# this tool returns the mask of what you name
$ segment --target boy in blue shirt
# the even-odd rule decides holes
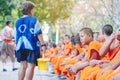
[[[28,2],[23,3],[22,8],[23,17],[20,18],[16,21],[15,28],[16,37],[15,35],[16,45],[16,47],[17,61],[20,62],[20,68],[18,74],[18,80],[24,80],[24,77],[26,77],[26,80],[32,80],[34,72],[35,64],[36,66],[36,61],[39,56],[40,50],[39,52],[40,45],[41,43],[42,48],[43,47],[45,46],[44,41],[42,36],[42,32],[40,26],[40,24],[37,18],[33,16],[34,14],[34,7],[35,7],[33,3],[28,1]],[[38,42],[40,41],[40,43]]]

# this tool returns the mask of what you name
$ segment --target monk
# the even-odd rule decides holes
[[[104,60],[100,61],[93,60],[89,62],[89,65],[91,66],[88,66],[84,69],[81,71],[81,80],[90,80],[88,79],[93,80],[89,78],[94,75],[94,70],[96,72],[96,70],[100,67],[96,66],[98,67],[94,66],[95,64],[104,63],[105,62],[105,63],[109,61],[103,61]],[[102,47],[103,43],[103,41],[104,43],[106,39],[111,35],[113,31],[113,27],[111,25],[107,24],[106,25],[105,24],[101,30],[100,29],[99,36],[99,41],[101,44],[100,49]],[[108,56],[107,58],[107,54],[104,58],[106,60],[107,60]],[[101,58],[103,58],[102,56]],[[99,55],[100,55],[100,54],[99,53]],[[96,74],[97,73],[95,73],[95,74]]]
[[[96,79],[98,79],[102,77],[104,79],[107,77],[107,79],[109,79],[110,80],[112,78],[112,76],[114,76],[115,74],[119,73],[119,71],[120,69],[119,69],[119,66],[120,66],[119,60],[120,61],[120,58],[118,58],[118,60],[115,60],[111,58],[115,58],[120,56],[120,27],[118,27],[117,31],[116,31],[116,37],[114,35],[115,39],[113,39],[113,43],[111,43],[111,46],[109,46],[110,47],[110,49],[113,49],[109,55],[110,56],[111,62],[114,60],[114,65],[112,65],[108,69],[105,69],[101,72],[103,75]],[[114,73],[114,71],[112,71],[116,69],[117,70],[118,69],[118,72],[116,72]],[[112,73],[111,76],[110,75],[106,75],[108,73],[109,74],[109,73]],[[105,77],[104,75],[106,75]],[[115,54],[118,53],[118,54]],[[112,37],[113,37],[113,36]],[[109,39],[110,40],[110,39]],[[118,67],[118,68],[117,67]],[[117,68],[117,69],[116,69]],[[104,74],[105,73],[105,74]]]
[[[108,52],[111,54],[114,54],[114,57],[112,58],[115,58],[115,56],[118,52],[120,50],[120,46],[118,42],[119,42],[116,38],[115,40],[115,36],[112,35],[108,38],[107,39],[105,43],[104,44],[106,45],[102,45],[104,46],[100,49],[102,49],[103,47],[104,51],[100,51],[100,54],[104,54]],[[100,75],[96,77],[96,76],[99,72],[99,75],[102,71],[103,70],[104,70],[108,67],[105,66],[110,66],[106,64],[102,64],[102,66],[102,67],[103,67],[105,68],[100,68],[101,67],[101,64],[100,67],[98,66],[93,67],[95,68],[91,68],[91,72],[92,72],[89,76],[89,78],[83,80],[91,80],[97,79],[96,80],[102,79],[101,80],[105,78],[100,77]],[[114,48],[113,46],[111,50],[110,47],[114,45],[115,44]],[[93,69],[97,68],[96,69],[96,70]],[[107,75],[103,76],[106,77],[106,76]],[[109,50],[107,51],[104,50]],[[109,57],[111,57],[110,55]],[[115,60],[114,62],[116,62]],[[109,72],[111,72],[110,70]],[[80,79],[82,80],[84,79]],[[117,40],[117,41],[116,42],[116,40]],[[103,72],[104,72],[104,71],[103,71]]]
[[[68,57],[69,53],[71,53],[72,49],[72,46],[70,41],[70,37],[67,35],[66,34],[64,38],[65,44],[65,45],[63,49],[63,54],[60,56],[58,56],[56,61],[57,61],[54,67],[54,72],[58,75],[62,74],[61,73],[60,69],[59,71],[59,66],[61,62],[61,60],[62,62],[64,58]]]
[[[81,61],[71,66],[69,70],[70,70],[72,74],[75,74],[85,67],[89,65],[88,62],[89,60],[94,59],[99,59],[99,55],[98,54],[99,48],[101,45],[99,42],[95,41],[93,41],[93,33],[91,29],[86,27],[84,29],[83,27],[80,31],[79,36],[80,34],[80,38],[82,45],[82,46],[85,50],[84,52],[83,50],[83,55]]]

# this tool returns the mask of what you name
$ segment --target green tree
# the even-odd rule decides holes
[[[69,17],[70,13],[71,15],[71,10],[73,6],[73,4],[77,1],[75,0],[29,0],[35,3],[36,5],[35,15],[38,17],[41,22],[44,21],[49,22],[47,23],[54,24],[55,23],[57,19],[64,19],[68,17]]]
[[[15,9],[15,6],[12,2],[12,0],[0,0],[0,16],[4,17],[3,18],[3,22],[5,20],[5,16],[10,15],[11,15],[11,12],[14,7]]]
[[[20,7],[22,3],[23,2],[26,0],[0,0],[0,29],[2,29],[4,27],[6,19],[7,20],[12,20],[14,24],[14,22],[21,14],[20,11]]]

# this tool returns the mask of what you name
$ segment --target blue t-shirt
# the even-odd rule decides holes
[[[38,34],[42,34],[41,27],[40,29],[40,24],[37,18],[33,16],[29,16],[20,18],[16,21],[15,28],[15,33],[16,47],[16,51],[18,51],[24,49],[33,50],[37,52],[35,53],[39,53],[40,45],[39,41],[37,37]]]

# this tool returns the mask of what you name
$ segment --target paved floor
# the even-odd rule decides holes
[[[18,80],[17,73],[18,75],[18,70],[14,71],[12,71],[12,69],[11,62],[9,62],[6,64],[7,72],[3,72],[2,69],[2,64],[0,60],[0,80]],[[37,67],[35,68],[35,72],[33,80],[70,80],[68,79],[63,79],[54,74],[49,73],[51,72],[45,71],[39,71]],[[19,67],[19,63],[16,62],[15,65],[18,69]]]

